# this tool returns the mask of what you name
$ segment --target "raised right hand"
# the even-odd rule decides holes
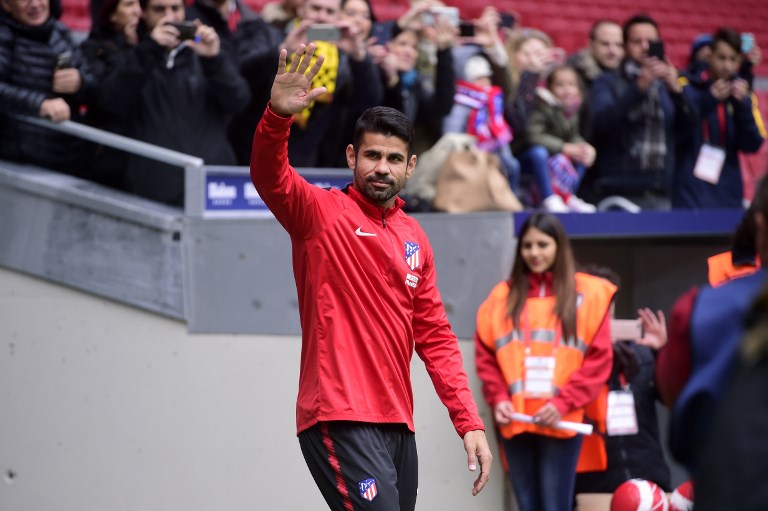
[[[326,87],[310,89],[312,81],[321,68],[325,57],[319,56],[314,65],[310,68],[310,64],[316,48],[314,42],[306,46],[301,43],[296,52],[289,69],[286,65],[287,49],[280,50],[278,70],[272,87],[270,107],[272,111],[279,115],[287,117],[301,111],[310,106],[315,99],[326,92]]]

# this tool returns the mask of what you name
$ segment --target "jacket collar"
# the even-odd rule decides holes
[[[48,41],[56,25],[56,20],[51,17],[41,25],[37,26],[29,26],[18,22],[5,12],[0,15],[0,23],[5,24],[15,32],[21,34],[30,39],[41,41]]]
[[[529,297],[540,297],[551,296],[553,293],[553,274],[550,270],[542,273],[534,273],[532,272],[528,274],[529,286]]]
[[[350,183],[344,188],[344,192],[357,203],[361,210],[368,216],[378,221],[384,219],[390,219],[404,206],[405,201],[396,195],[394,206],[388,208],[384,208],[374,203],[360,192]]]

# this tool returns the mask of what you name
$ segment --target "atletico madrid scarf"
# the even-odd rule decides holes
[[[471,109],[466,128],[466,133],[476,137],[478,147],[487,151],[493,151],[502,145],[510,142],[513,137],[511,129],[503,116],[503,93],[501,88],[497,86],[484,87],[460,80],[456,84],[455,102]]]

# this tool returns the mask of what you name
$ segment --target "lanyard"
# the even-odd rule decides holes
[[[718,140],[720,147],[725,147],[726,143],[726,103],[722,101],[717,104],[717,119],[719,140]],[[705,143],[710,144],[709,118],[702,120],[702,126],[704,141]]]

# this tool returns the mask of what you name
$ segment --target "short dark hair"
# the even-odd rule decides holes
[[[623,37],[625,44],[628,40],[628,36],[629,30],[635,25],[644,24],[648,24],[653,25],[659,35],[660,35],[660,32],[658,24],[651,16],[645,13],[638,13],[626,20],[622,28],[623,33]]]
[[[366,133],[375,133],[387,136],[394,136],[404,141],[408,149],[408,155],[411,156],[411,148],[414,135],[413,125],[406,115],[399,111],[390,107],[379,106],[368,109],[364,112],[356,122],[353,138],[353,147],[356,154],[359,148],[361,140]]]
[[[589,37],[590,41],[595,41],[596,33],[599,28],[604,25],[614,25],[622,29],[621,25],[617,22],[611,19],[600,19],[595,22],[590,29],[589,33]]]
[[[579,271],[591,275],[602,278],[610,282],[615,285],[617,289],[621,287],[621,278],[612,268],[594,263],[590,263],[580,267]]]
[[[713,35],[713,39],[711,46],[713,50],[718,42],[721,42],[729,46],[738,54],[742,54],[741,45],[741,37],[740,33],[733,29],[725,27],[720,27]]]

